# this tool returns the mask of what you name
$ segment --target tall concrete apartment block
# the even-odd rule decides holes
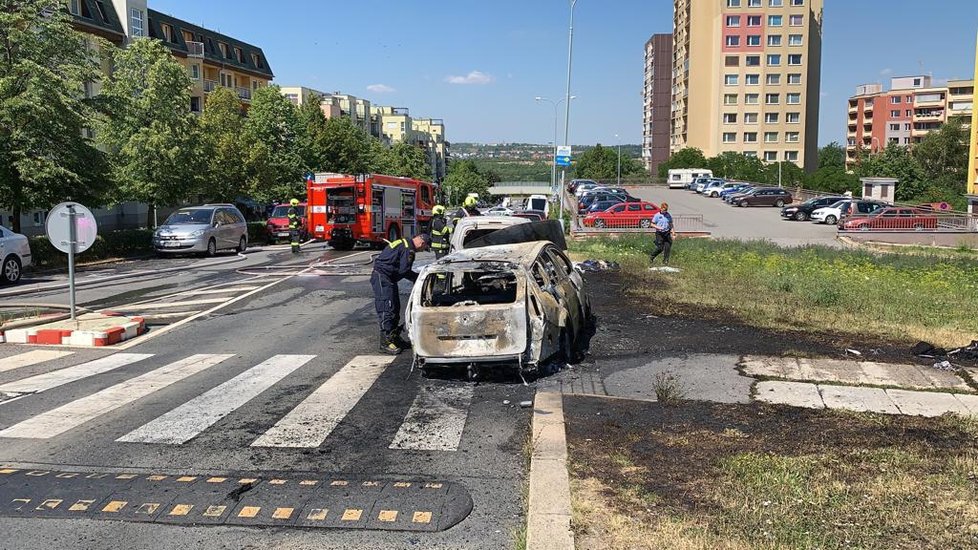
[[[821,57],[823,0],[674,0],[673,73],[670,151],[675,152],[686,147],[700,148],[707,157],[730,151],[761,157],[766,162],[791,161],[810,171],[817,167],[817,145]]]
[[[857,87],[855,95],[848,99],[847,144],[847,164],[855,163],[860,152],[876,152],[892,144],[910,146],[921,141],[927,134],[940,128],[949,120],[959,119],[964,127],[970,131],[974,92],[974,82],[970,80],[951,80],[941,86],[933,86],[932,77],[925,75],[900,76],[890,80],[890,90],[884,90],[882,84],[865,84]]]
[[[670,154],[669,148],[671,116],[671,100],[673,43],[671,34],[655,34],[645,43],[645,76],[643,92],[644,107],[643,128],[643,148],[642,153],[645,166],[652,174],[656,173],[659,165],[667,160]]]

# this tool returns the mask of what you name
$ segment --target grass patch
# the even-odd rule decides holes
[[[653,380],[653,388],[658,402],[665,404],[675,404],[680,402],[685,399],[685,391],[681,384],[672,374],[666,373],[657,373]]]
[[[931,419],[794,410],[746,405],[684,404],[676,408],[645,404],[601,403],[602,416],[580,415],[582,420],[568,419],[574,522],[579,548],[678,548],[683,549],[798,548],[978,548],[978,450],[974,421],[950,417]],[[681,448],[669,444],[670,432],[690,434]],[[575,398],[569,411],[591,406]],[[641,440],[629,444],[634,433],[643,434]],[[622,469],[623,455],[633,467]]]
[[[755,326],[778,329],[823,330],[901,340],[926,340],[942,346],[958,346],[971,341],[978,328],[978,266],[969,252],[945,251],[926,254],[919,250],[895,252],[839,250],[821,246],[782,248],[768,242],[697,239],[679,240],[674,248],[673,264],[683,271],[678,274],[647,272],[647,255],[653,246],[650,238],[628,237],[617,239],[601,238],[571,243],[571,250],[575,257],[611,260],[621,263],[625,278],[636,282],[626,291],[637,300],[651,303],[664,314],[682,314],[692,309],[708,309],[734,317]]]

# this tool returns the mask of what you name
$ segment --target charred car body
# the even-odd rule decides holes
[[[468,366],[470,375],[480,366],[517,366],[520,373],[544,373],[554,361],[565,360],[574,362],[583,354],[591,326],[591,308],[582,277],[561,249],[565,247],[559,223],[554,222],[536,222],[498,231],[468,244],[466,248],[425,267],[413,289],[407,307],[406,318],[417,365],[429,371],[440,366]],[[539,240],[541,236],[550,236],[559,242]]]

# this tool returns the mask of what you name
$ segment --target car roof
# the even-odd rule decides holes
[[[438,261],[436,265],[464,263],[499,262],[505,262],[517,264],[529,269],[541,251],[548,246],[555,246],[549,241],[534,241],[529,242],[464,249],[453,253]]]

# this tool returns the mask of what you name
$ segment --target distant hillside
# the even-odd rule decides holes
[[[489,159],[535,161],[550,162],[552,151],[551,145],[545,144],[509,143],[491,144],[456,142],[451,143],[451,154],[453,159]],[[641,157],[641,145],[621,144],[622,155],[637,158]],[[577,145],[572,148],[576,155],[594,146],[592,145]],[[617,147],[617,145],[601,144],[607,147]]]

